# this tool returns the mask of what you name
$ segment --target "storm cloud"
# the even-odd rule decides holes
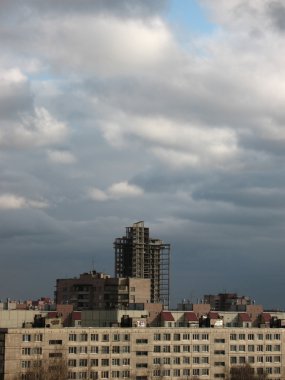
[[[204,16],[213,27],[205,33],[187,31],[181,40],[175,23],[169,15],[175,1],[112,1],[32,1],[1,1],[0,110],[0,297],[23,298],[51,295],[56,278],[77,275],[92,268],[113,274],[113,239],[124,234],[124,227],[143,219],[153,235],[172,244],[171,296],[173,305],[183,297],[195,300],[203,294],[227,290],[247,294],[269,307],[285,307],[280,294],[285,281],[282,271],[284,265],[285,135],[285,76],[284,7],[280,1],[200,0],[199,6]]]

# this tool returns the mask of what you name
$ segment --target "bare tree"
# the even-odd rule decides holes
[[[231,367],[230,371],[230,375],[228,376],[228,380],[265,380],[267,379],[267,375],[266,373],[258,374],[254,374],[254,370],[249,364],[245,364],[245,365]]]

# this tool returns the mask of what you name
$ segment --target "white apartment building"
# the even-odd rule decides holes
[[[268,379],[280,380],[285,379],[285,330],[280,328],[220,328],[173,327],[95,328],[16,328],[0,329],[0,380],[29,379],[29,375],[34,368],[40,366],[54,366],[56,359],[65,362],[67,379],[130,379],[134,380],[163,379],[168,380],[189,379],[196,376],[200,379],[211,380],[225,378],[232,366],[249,363],[257,374],[268,373]]]

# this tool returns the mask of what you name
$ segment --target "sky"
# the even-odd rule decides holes
[[[159,238],[171,244],[171,298],[173,306],[182,299],[196,300],[209,293],[232,292],[251,296],[256,302],[270,308],[284,308],[285,187],[285,6],[282,0],[80,0],[1,0],[0,13],[0,298],[24,299],[52,296],[57,278],[73,277],[92,269],[114,275],[113,239],[124,235],[125,227],[143,219],[153,238]]]

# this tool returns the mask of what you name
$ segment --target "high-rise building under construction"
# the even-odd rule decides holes
[[[149,236],[149,228],[145,227],[143,220],[134,224],[130,227],[126,227],[126,235],[120,238],[116,238],[114,243],[115,255],[115,277],[122,277],[147,278],[151,280],[151,303],[162,303],[166,309],[169,305],[169,280],[170,270],[170,244],[165,244],[161,239],[154,239]]]

